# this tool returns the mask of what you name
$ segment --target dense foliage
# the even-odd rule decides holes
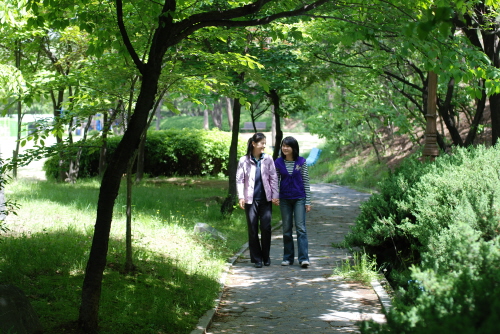
[[[392,174],[381,185],[381,193],[372,196],[362,207],[362,212],[352,233],[348,236],[347,241],[351,246],[365,246],[378,255],[378,260],[393,267],[391,277],[396,278],[395,272],[407,272],[394,281],[399,287],[394,307],[389,314],[387,325],[365,324],[365,333],[449,333],[453,332],[468,333],[493,333],[500,316],[500,266],[500,233],[500,145],[495,148],[482,147],[467,149],[458,149],[451,155],[442,156],[432,163],[422,163],[418,161],[408,161]]]
[[[196,176],[207,175],[217,176],[221,174],[226,175],[229,157],[229,148],[232,134],[216,130],[210,131],[190,129],[171,129],[162,131],[152,131],[148,133],[145,145],[145,151],[144,172],[152,176],[163,176],[186,175]],[[93,177],[98,175],[99,157],[99,151],[102,144],[100,138],[85,142],[83,146],[81,142],[77,142],[66,150],[66,154],[73,157],[80,147],[82,152],[78,177]],[[59,172],[59,157],[53,156],[46,161],[44,167],[47,177],[56,178]],[[121,136],[114,136],[107,139],[107,158],[111,157],[121,139]],[[240,142],[238,154],[243,155],[245,151],[245,143]],[[62,166],[63,170],[67,170],[67,166]]]

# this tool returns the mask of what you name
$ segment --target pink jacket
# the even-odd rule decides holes
[[[254,161],[246,155],[241,157],[238,164],[236,176],[236,181],[238,196],[239,199],[244,199],[246,204],[252,204],[254,191],[256,169],[256,165]],[[261,164],[261,175],[266,195],[268,201],[279,198],[278,179],[273,158],[267,154],[264,154]]]

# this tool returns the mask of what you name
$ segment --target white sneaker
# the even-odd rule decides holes
[[[288,261],[282,261],[281,264],[283,266],[289,266],[290,264],[290,262]]]
[[[302,261],[301,266],[302,268],[306,268],[310,265],[309,261]]]

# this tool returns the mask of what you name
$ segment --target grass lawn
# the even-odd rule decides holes
[[[133,257],[137,271],[130,273],[124,273],[125,251],[125,184],[121,188],[121,192],[116,202],[100,306],[100,333],[189,333],[204,313],[212,307],[220,289],[219,278],[225,267],[225,263],[247,240],[246,224],[243,211],[238,209],[229,219],[221,217],[219,199],[227,195],[227,180],[186,178],[148,179],[133,189]],[[8,215],[7,220],[8,233],[0,236],[0,284],[14,284],[23,290],[30,300],[41,320],[45,333],[70,333],[75,326],[80,303],[82,282],[92,240],[99,184],[96,180],[79,181],[75,184],[58,184],[46,181],[20,180],[8,184],[5,189],[6,198],[17,202],[20,206],[16,215]],[[193,229],[197,222],[207,223],[227,236],[227,241],[216,240],[206,235],[194,234]],[[275,213],[273,224],[277,223],[279,215]]]

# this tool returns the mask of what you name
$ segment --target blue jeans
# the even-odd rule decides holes
[[[295,221],[295,227],[297,235],[298,257],[299,264],[305,261],[309,261],[308,252],[308,241],[306,227],[305,197],[301,199],[280,199],[280,209],[282,218],[283,238],[284,251],[283,256],[283,261],[289,261],[290,264],[293,264],[294,260],[293,222]]]

